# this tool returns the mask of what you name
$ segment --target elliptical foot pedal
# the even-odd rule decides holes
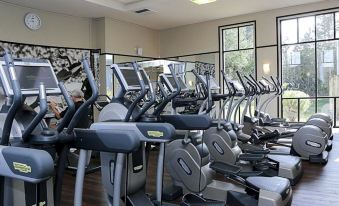
[[[180,206],[225,206],[225,202],[223,201],[207,200],[195,194],[186,194],[183,198],[183,200],[181,204],[180,202]]]
[[[212,162],[214,163],[210,163],[210,168],[221,174],[226,175],[232,174],[236,174],[240,172],[241,168],[241,167],[234,165],[229,164],[221,162]]]
[[[256,176],[261,176],[265,173],[261,171],[250,171],[248,172],[239,172],[237,175],[243,178],[251,177]]]
[[[329,153],[327,151],[323,151],[321,154],[317,155],[310,155],[309,158],[309,162],[312,163],[319,163],[324,165],[327,164],[328,160]]]

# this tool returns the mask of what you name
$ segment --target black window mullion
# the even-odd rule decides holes
[[[317,52],[318,54],[317,47],[317,42],[313,43],[316,45],[314,45],[315,51],[315,109],[317,113],[318,109],[318,81],[317,77],[318,79],[318,73],[317,75],[318,69],[318,65]]]
[[[238,26],[237,29],[237,34],[238,46],[237,50],[240,50],[240,30]]]

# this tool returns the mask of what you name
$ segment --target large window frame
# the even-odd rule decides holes
[[[318,73],[320,68],[319,63],[335,63],[333,62],[326,62],[324,56],[324,51],[319,50],[320,46],[319,47],[319,43],[326,42],[330,43],[335,41],[339,41],[339,22],[337,22],[339,17],[339,8],[332,8],[334,9],[329,9],[295,14],[277,17],[276,21],[277,25],[277,41],[278,45],[277,49],[278,57],[277,61],[279,67],[278,71],[281,75],[280,76],[280,80],[283,84],[283,46],[290,46],[310,44],[314,44],[314,70],[315,84],[314,95],[309,97],[282,97],[279,102],[279,110],[283,118],[284,116],[284,100],[291,100],[296,101],[297,105],[297,122],[301,122],[301,115],[300,106],[302,101],[314,101],[314,112],[319,111],[318,104],[319,99],[323,101],[333,102],[333,110],[330,115],[334,116],[334,127],[339,126],[336,121],[337,111],[337,101],[339,96],[331,96],[330,94],[327,96],[322,96],[318,94],[320,92],[319,88],[319,80]],[[333,38],[317,39],[317,32],[318,34],[317,25],[317,17],[323,15],[329,15],[333,15]],[[314,40],[300,41],[300,37],[299,18],[314,17]],[[282,21],[292,20],[296,19],[297,25],[296,43],[282,43],[283,39],[282,34]],[[321,51],[322,59],[319,60],[319,51]]]
[[[220,67],[219,68],[223,70],[229,75],[230,71],[225,71],[225,54],[231,52],[249,51],[253,51],[253,57],[254,66],[252,74],[253,74],[256,79],[257,77],[257,43],[256,34],[257,36],[256,29],[256,21],[255,20],[251,21],[243,22],[233,24],[223,25],[218,27],[219,45],[219,63]],[[249,26],[253,26],[253,47],[241,48],[240,33],[240,31],[239,33],[240,28],[248,27]],[[237,49],[231,49],[229,50],[225,49],[225,42],[224,31],[229,29],[237,29]],[[224,84],[223,79],[222,75],[219,79],[219,85],[222,85],[222,92],[225,93],[226,87],[225,82]],[[238,121],[240,121],[241,113],[242,113],[241,108],[238,111]],[[237,77],[234,78],[238,79]]]
[[[257,52],[256,31],[256,21],[249,21],[247,22],[242,22],[234,24],[224,25],[218,27],[219,43],[219,56],[220,68],[224,70],[225,68],[225,53],[234,52],[244,51],[248,51],[253,50],[254,70],[254,74],[256,79],[257,73]],[[248,26],[253,26],[253,47],[244,48],[240,48],[240,38],[239,29]],[[237,49],[225,50],[225,44],[224,31],[230,29],[237,29],[237,41],[238,39],[237,45]]]

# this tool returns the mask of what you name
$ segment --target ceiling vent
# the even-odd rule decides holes
[[[145,8],[143,9],[141,9],[134,11],[136,14],[148,14],[153,12],[149,9]]]

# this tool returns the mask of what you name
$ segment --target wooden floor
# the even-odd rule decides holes
[[[303,166],[305,171],[303,177],[297,186],[294,187],[293,202],[292,206],[339,206],[339,129],[334,130],[335,135],[333,143],[333,148],[329,155],[329,159],[328,164],[324,166],[316,164],[310,164],[304,161]],[[94,205],[96,206],[107,205],[105,201],[105,197],[101,183],[100,172],[95,172],[97,173],[86,175],[85,180],[85,185],[83,199],[83,206],[90,206]],[[62,203],[63,206],[69,206],[73,205],[74,182],[75,178],[69,172],[65,178]],[[155,178],[154,179],[155,170],[153,165],[155,165],[156,156],[154,153],[150,158],[150,168],[147,186],[148,191],[152,192],[154,190]],[[165,178],[167,181],[168,177]]]

